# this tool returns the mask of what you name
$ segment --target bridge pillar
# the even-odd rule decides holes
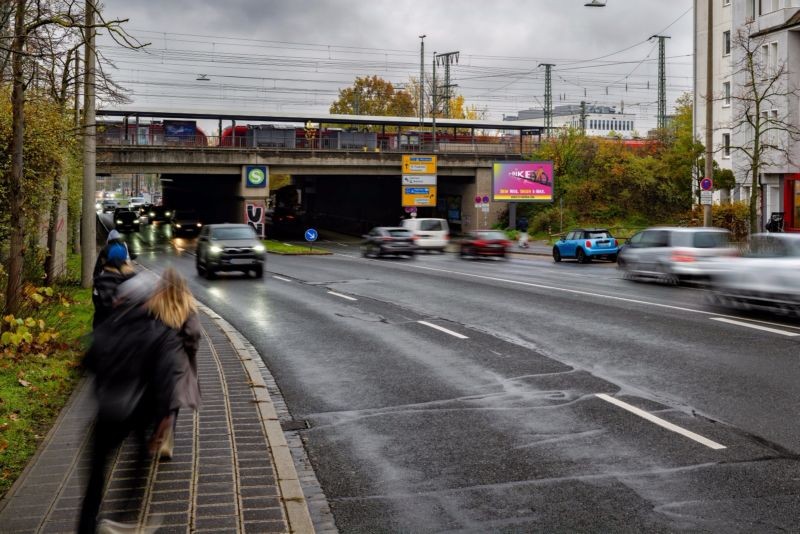
[[[489,212],[484,212],[482,208],[475,208],[475,198],[479,196],[481,197],[488,196],[491,201],[492,191],[493,171],[491,167],[476,168],[476,173],[475,182],[466,186],[462,198],[462,231],[466,232],[477,229],[490,228],[499,220],[501,212],[506,208],[506,203],[502,202],[489,202]]]
[[[257,234],[262,237],[266,237],[266,211],[269,194],[269,167],[265,165],[244,165],[242,168],[241,179],[237,196],[238,204],[239,222],[246,223],[253,227]]]

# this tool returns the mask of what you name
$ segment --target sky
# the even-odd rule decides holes
[[[420,76],[420,35],[424,35],[426,78],[431,77],[432,53],[459,51],[458,63],[451,66],[451,82],[469,105],[485,111],[486,118],[497,119],[528,109],[544,106],[544,69],[539,63],[552,63],[553,105],[587,103],[615,106],[636,114],[637,128],[643,131],[655,125],[657,108],[658,46],[652,35],[666,35],[667,108],[671,111],[678,96],[692,90],[693,13],[691,0],[606,0],[605,8],[584,7],[585,0],[142,0],[105,0],[103,10],[106,19],[129,19],[124,27],[147,47],[137,51],[123,49],[102,36],[99,40],[101,54],[114,65],[108,71],[129,93],[128,108],[285,112],[300,111],[327,113],[339,90],[352,85],[357,76],[377,75],[400,86]]]

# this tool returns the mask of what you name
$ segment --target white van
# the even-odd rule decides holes
[[[422,250],[438,250],[443,252],[449,240],[449,227],[446,219],[430,218],[412,218],[402,220],[402,226],[410,231],[414,234],[416,248]]]

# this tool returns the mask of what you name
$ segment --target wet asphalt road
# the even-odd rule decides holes
[[[671,531],[758,532],[797,530],[800,523],[799,404],[798,325],[766,317],[738,317],[706,306],[703,290],[623,281],[612,264],[555,264],[543,257],[504,261],[463,261],[450,254],[423,255],[415,260],[363,260],[354,247],[321,242],[337,254],[321,257],[270,255],[263,281],[234,276],[208,281],[195,275],[192,241],[169,240],[169,227],[147,228],[131,238],[141,264],[157,271],[171,263],[186,275],[196,296],[238,328],[259,350],[277,381],[295,419],[305,419],[312,425],[303,438],[342,532],[392,532]],[[678,426],[667,430],[599,396],[604,393]]]

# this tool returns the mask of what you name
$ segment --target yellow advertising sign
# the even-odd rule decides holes
[[[422,185],[424,186],[417,185],[413,186],[402,186],[402,207],[435,207],[437,203],[436,186]]]
[[[402,174],[437,174],[437,157],[434,155],[402,155]]]

